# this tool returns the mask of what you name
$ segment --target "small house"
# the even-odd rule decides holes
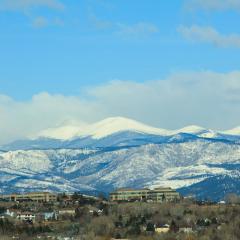
[[[165,233],[169,232],[170,228],[170,225],[169,224],[165,224],[160,226],[155,227],[155,232],[158,233]]]
[[[43,215],[44,220],[46,221],[57,220],[58,218],[58,214],[55,212],[44,212]]]
[[[59,215],[71,215],[71,216],[75,215],[76,211],[75,213],[75,209],[62,209],[58,211]]]
[[[28,212],[24,212],[22,213],[18,213],[16,217],[18,220],[24,221],[29,222],[27,221],[31,222],[34,222],[36,217],[35,214]]]
[[[16,214],[16,212],[11,210],[7,209],[5,213],[3,213],[7,216],[14,217]]]

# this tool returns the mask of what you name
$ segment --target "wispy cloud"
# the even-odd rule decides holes
[[[137,20],[134,22],[129,22],[114,18],[119,14],[115,15],[113,10],[117,8],[114,4],[114,1],[97,0],[91,1],[93,2],[98,5],[102,7],[110,13],[112,17],[110,19],[106,19],[106,15],[104,16],[100,16],[96,15],[93,8],[89,5],[88,12],[88,17],[89,21],[93,27],[98,30],[109,30],[109,34],[110,33],[123,37],[137,37],[142,36],[140,37],[148,36],[152,34],[160,32],[159,31],[159,29],[157,25],[151,22],[146,21],[142,21],[141,19]]]
[[[40,8],[45,8],[58,11],[61,11],[65,9],[65,5],[61,2],[58,0],[0,0],[0,11],[8,11],[19,12],[25,15],[29,20],[31,24],[34,28],[42,28],[50,26],[63,26],[63,20],[57,17],[53,19],[48,18],[50,17],[40,16],[35,16],[34,11],[32,10]]]
[[[124,37],[130,37],[147,36],[159,32],[159,29],[155,24],[147,22],[138,22],[133,24],[129,24],[118,22],[106,20],[104,20],[98,17],[91,11],[90,12],[88,16],[90,22],[93,27],[98,30],[108,30],[115,34],[120,35]]]
[[[63,10],[65,7],[65,5],[61,2],[58,0],[0,0],[0,10],[13,11],[20,11],[24,12],[34,8],[39,8],[41,7],[48,8],[56,10]]]
[[[130,25],[124,24],[121,23],[117,24],[118,30],[117,29],[116,33],[123,36],[134,36],[143,35],[141,36],[152,34],[159,32],[159,30],[157,26],[151,23],[144,22],[140,22],[135,24]]]
[[[185,26],[181,26],[177,29],[182,35],[184,37],[189,40],[196,42],[203,42],[212,44],[218,47],[231,47],[240,48],[240,35],[236,34],[224,35],[220,33],[215,29],[211,27],[203,27],[196,25],[194,25],[189,27]]]
[[[39,16],[35,18],[32,21],[32,26],[35,28],[42,28],[54,26],[54,27],[57,26],[61,27],[64,26],[64,21],[59,18],[49,19],[45,17],[41,16]]]
[[[240,71],[225,73],[221,73],[204,71],[202,72],[184,72],[171,75],[165,79],[140,83],[132,81],[125,81],[117,80],[109,82],[101,86],[90,87],[84,94],[88,97],[76,96],[52,95],[48,93],[41,93],[33,96],[31,100],[20,102],[6,96],[0,95],[0,114],[1,118],[0,127],[0,141],[1,143],[33,134],[48,127],[52,127],[68,120],[78,121],[87,123],[97,121],[110,116],[121,116],[133,118],[155,126],[173,129],[181,127],[190,124],[197,124],[212,128],[230,128],[239,125],[240,113]]]
[[[113,23],[110,21],[103,20],[99,18],[93,13],[91,12],[88,17],[90,22],[96,29],[101,30],[105,30],[110,28],[113,27]]]
[[[231,10],[235,10],[240,11],[240,0],[186,0],[185,3],[185,8],[188,10],[196,10],[200,9],[208,11],[216,11]]]
[[[33,27],[38,28],[42,28],[48,26],[49,22],[47,21],[49,20],[44,17],[36,17],[33,21],[32,23]]]

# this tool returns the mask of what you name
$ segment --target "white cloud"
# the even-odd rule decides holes
[[[174,74],[164,80],[148,81],[143,83],[139,83],[131,81],[122,81],[118,80],[107,83],[105,85],[89,88],[84,94],[88,97],[74,96],[52,95],[47,93],[43,93],[33,96],[31,100],[23,102],[16,101],[6,96],[0,95],[0,114],[1,118],[0,125],[0,143],[6,142],[26,136],[31,135],[46,128],[55,126],[65,121],[69,121],[94,122],[110,116],[122,116],[132,118],[159,127],[174,129],[191,124],[196,124],[215,129],[223,129],[235,127],[240,124],[240,71],[225,73],[205,72],[190,72]]]
[[[109,30],[114,33],[125,37],[128,36],[132,37],[145,36],[156,33],[160,32],[159,31],[158,27],[154,24],[149,22],[137,22],[133,24],[128,24],[120,22],[111,21],[107,20],[103,20],[103,19],[98,17],[92,10],[93,9],[89,9],[88,18],[90,24],[98,30]]]
[[[147,35],[159,32],[159,30],[157,26],[151,23],[144,22],[141,22],[131,25],[122,24],[122,23],[117,24],[118,30],[117,29],[117,34],[125,36],[130,36]]]
[[[184,26],[179,26],[178,31],[187,39],[196,42],[204,42],[208,43],[213,44],[219,47],[231,47],[240,48],[240,35],[236,34],[224,35],[220,33],[215,29],[211,27],[202,27],[195,25],[194,25],[190,27]]]
[[[0,129],[1,134],[0,138],[0,142],[4,141],[9,141],[31,135],[47,127],[56,125],[66,121],[79,120],[90,121],[98,116],[99,109],[96,107],[94,101],[92,104],[90,101],[86,102],[78,97],[69,97],[61,95],[51,95],[47,93],[39,93],[41,94],[34,95],[31,100],[23,102],[19,102],[12,99],[7,96],[0,95],[0,114],[1,118]]]
[[[22,12],[28,11],[28,10],[33,8],[42,7],[58,10],[62,10],[65,8],[64,4],[57,0],[0,0],[0,10],[15,11],[24,11]]]
[[[63,10],[65,9],[65,5],[58,0],[0,0],[0,11],[10,11],[19,12],[25,15],[31,21],[31,25],[36,28],[41,28],[49,26],[62,26],[65,24],[64,23],[60,18],[56,17],[55,19],[51,20],[46,17],[42,16],[37,16],[36,18],[32,12],[33,9],[38,8],[46,8],[54,10]]]
[[[189,10],[195,10],[200,9],[208,11],[214,11],[233,10],[240,10],[240,0],[186,0],[185,3],[185,8]]]
[[[33,20],[32,25],[37,28],[42,28],[48,26],[49,22],[48,21],[45,17],[37,17]]]
[[[88,17],[91,24],[93,26],[98,30],[111,30],[112,32],[125,37],[128,36],[132,37],[145,36],[156,33],[160,32],[159,31],[158,27],[152,23],[144,22],[138,22],[134,24],[126,24],[113,22],[111,21],[103,20],[99,18],[92,12],[90,12]]]
[[[32,26],[36,28],[43,28],[51,26],[56,26],[60,27],[64,26],[64,21],[59,18],[49,19],[45,17],[41,16],[37,17],[32,20]]]
[[[100,19],[92,12],[91,12],[88,17],[90,22],[96,29],[101,30],[105,30],[110,28],[113,27],[113,23],[112,22]]]

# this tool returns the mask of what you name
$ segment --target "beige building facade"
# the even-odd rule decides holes
[[[31,192],[33,193],[17,194],[2,195],[1,194],[0,199],[10,201],[28,201],[45,202],[53,202],[57,201],[57,195],[53,193],[45,192]]]
[[[162,202],[169,202],[176,201],[180,199],[180,195],[179,194],[176,190],[170,188],[166,188],[160,187],[162,188],[156,188],[152,190],[148,189],[119,189],[111,193],[110,194],[110,201],[143,201]]]

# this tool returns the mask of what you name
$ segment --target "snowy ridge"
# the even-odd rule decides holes
[[[73,124],[43,131],[34,139],[18,141],[2,148],[6,151],[0,151],[0,182],[5,184],[0,185],[0,192],[38,191],[42,190],[59,192],[66,191],[89,191],[95,192],[99,191],[108,192],[121,187],[146,187],[169,186],[179,189],[184,194],[193,193],[200,197],[212,197],[218,200],[230,191],[240,192],[240,141],[239,128],[223,132],[219,132],[193,125],[175,131],[154,128],[130,119],[118,117],[106,119],[100,122],[91,125]],[[218,184],[217,192],[211,191]],[[215,192],[213,196],[208,196],[211,192]]]
[[[189,125],[191,126],[187,126],[183,128],[172,131],[171,132],[172,136],[173,134],[182,133],[197,134],[204,133],[202,132],[208,131],[204,128],[196,125]]]
[[[238,127],[228,130],[222,132],[223,134],[234,135],[240,135],[240,127]]]
[[[94,139],[100,139],[114,134],[120,132],[126,131],[163,136],[168,136],[175,135],[181,133],[195,134],[196,135],[208,138],[212,138],[217,136],[219,134],[240,135],[240,127],[231,130],[225,131],[219,131],[219,132],[204,128],[199,126],[193,125],[187,126],[183,128],[175,130],[170,130],[152,127],[134,120],[129,119],[121,117],[112,117],[93,124],[85,125],[82,124],[78,125],[65,125],[57,128],[53,128],[47,129],[39,133],[35,137],[35,139],[40,137],[44,138],[48,138],[64,140],[69,140],[75,138],[82,137],[90,137]]]
[[[64,126],[57,128],[48,129],[41,132],[36,137],[42,137],[60,139],[66,140],[71,138],[91,136],[93,139],[99,139],[113,134],[118,132],[125,131],[132,131],[142,133],[152,134],[159,135],[169,135],[170,131],[162,129],[151,127],[133,120],[121,117],[116,117],[112,118],[108,118],[99,122],[90,125],[80,126]]]
[[[142,145],[140,146],[109,149],[90,150],[86,149],[69,149],[14,151],[4,153],[0,153],[0,182],[4,182],[0,189],[1,192],[46,190],[62,192],[63,191],[101,191],[108,192],[121,187],[147,187],[168,186],[176,188],[187,188],[189,193],[192,186],[216,177],[215,181],[228,175],[228,181],[233,178],[237,181],[235,177],[240,175],[240,145],[231,143],[209,141],[202,139],[198,139],[190,141],[175,143],[153,144]],[[238,182],[230,186],[239,186]],[[202,188],[198,186],[199,194]],[[232,190],[227,188],[225,192]]]

